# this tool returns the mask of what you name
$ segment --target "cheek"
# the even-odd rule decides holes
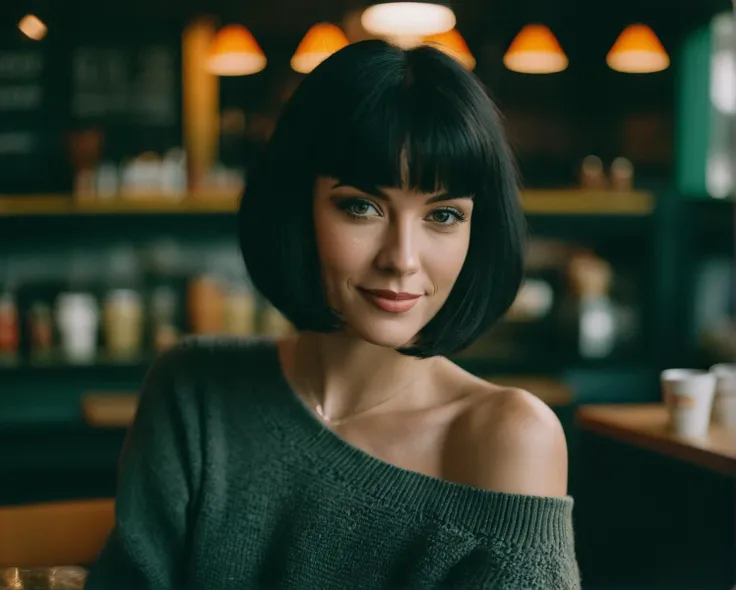
[[[457,236],[458,240],[447,240],[441,247],[435,249],[436,255],[432,256],[428,261],[429,266],[432,270],[432,275],[439,289],[442,290],[451,288],[461,271],[468,253],[469,243],[469,233],[467,233],[461,236]]]
[[[370,255],[370,250],[362,233],[340,219],[336,219],[334,214],[330,212],[317,212],[315,219],[315,225],[318,250],[324,275],[327,280],[339,279],[338,275],[348,273],[362,267]]]

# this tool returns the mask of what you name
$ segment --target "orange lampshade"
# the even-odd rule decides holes
[[[348,40],[341,28],[329,23],[318,23],[311,27],[301,41],[291,59],[291,66],[295,71],[307,74],[328,57],[348,44]]]
[[[456,59],[468,69],[473,70],[476,64],[476,60],[470,51],[465,41],[457,29],[454,28],[449,31],[432,35],[425,38],[424,42],[435,47]]]
[[[33,14],[27,14],[19,21],[18,26],[21,32],[29,38],[38,41],[42,40],[46,36],[47,30],[46,24]]]
[[[625,28],[615,42],[608,54],[606,60],[609,66],[614,70],[627,73],[652,73],[666,69],[670,63],[669,57],[660,41],[650,27],[642,24],[632,24]]]
[[[513,40],[503,59],[505,66],[509,69],[517,72],[535,74],[543,74],[559,72],[567,68],[568,64],[568,59],[556,38],[549,28],[540,24],[529,24],[524,27]]]
[[[216,34],[211,43],[208,51],[207,68],[210,73],[221,76],[238,76],[254,74],[264,69],[267,62],[266,57],[255,39],[248,29],[241,25],[234,24],[225,26]]]

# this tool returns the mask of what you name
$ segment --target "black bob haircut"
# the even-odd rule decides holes
[[[399,352],[422,358],[461,351],[500,319],[513,302],[523,278],[526,225],[519,198],[516,169],[495,106],[477,78],[449,56],[427,45],[405,51],[380,40],[356,42],[330,56],[302,81],[285,106],[260,161],[250,172],[238,215],[241,251],[253,285],[300,331],[332,332],[342,330],[341,320],[326,299],[316,241],[313,212],[314,187],[317,176],[324,175],[358,187],[404,187],[426,192],[446,190],[474,195],[469,249],[464,265],[446,303],[420,333],[415,344]]]

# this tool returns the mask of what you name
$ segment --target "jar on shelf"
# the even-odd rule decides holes
[[[111,357],[120,358],[133,357],[141,353],[143,326],[143,315],[141,297],[137,291],[130,289],[115,289],[107,293],[104,304],[104,328],[107,352]]]
[[[224,307],[225,315],[225,320],[224,325],[226,333],[232,335],[250,335],[256,332],[255,324],[256,314],[256,299],[251,289],[245,283],[234,283],[229,286],[228,292],[225,297],[225,303]]]

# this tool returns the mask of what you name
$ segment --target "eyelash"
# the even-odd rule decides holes
[[[351,218],[358,220],[364,220],[374,215],[357,214],[354,210],[355,205],[367,205],[371,208],[380,213],[378,207],[368,200],[361,198],[348,198],[338,202],[338,208]],[[447,213],[454,217],[454,221],[450,223],[445,223],[434,221],[432,222],[443,228],[450,228],[466,221],[468,217],[461,211],[453,207],[441,207],[430,212],[428,217],[438,213]]]
[[[371,208],[380,213],[377,207],[369,200],[360,198],[347,198],[338,202],[337,207],[352,219],[362,220],[371,217],[364,214],[359,214],[354,211],[355,205],[367,205]]]
[[[444,228],[454,227],[455,226],[466,221],[467,217],[463,212],[455,208],[451,207],[442,207],[432,211],[430,215],[437,213],[448,213],[455,218],[451,223],[447,223],[435,222]]]

